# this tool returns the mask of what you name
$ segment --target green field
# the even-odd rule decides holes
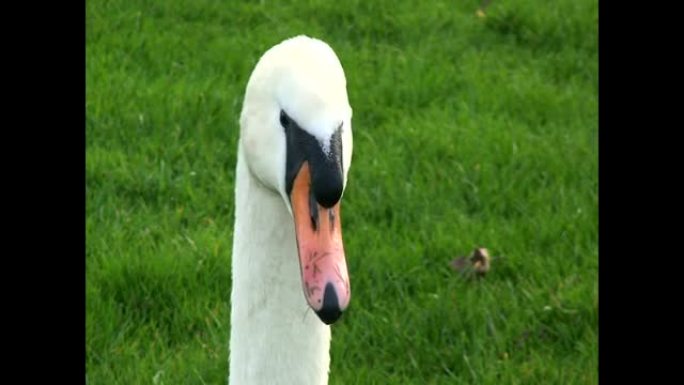
[[[234,173],[240,108],[247,80],[261,53],[285,38],[304,33],[325,40],[335,49],[346,71],[350,101],[353,108],[354,157],[343,205],[344,238],[353,294],[350,309],[333,328],[331,384],[598,384],[598,2],[587,0],[493,0],[484,19],[474,15],[480,1],[329,1],[227,2],[205,0],[125,1],[92,0],[86,3],[86,369],[88,384],[226,384],[228,368]],[[486,279],[468,280],[452,270],[448,262],[480,245],[498,257]]]

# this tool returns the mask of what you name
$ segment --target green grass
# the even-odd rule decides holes
[[[304,33],[327,40],[338,53],[347,74],[350,100],[354,110],[354,158],[344,202],[345,245],[354,293],[351,308],[333,328],[331,384],[598,384],[598,353],[598,102],[597,1],[493,0],[483,20],[474,15],[480,0],[423,2],[394,0],[334,2],[315,0],[305,2],[127,1],[94,0],[86,2],[86,206],[86,367],[88,384],[225,384],[228,372],[229,305],[234,173],[239,114],[246,81],[260,54],[282,39]],[[463,280],[447,263],[477,246],[486,246],[498,258],[484,281]]]

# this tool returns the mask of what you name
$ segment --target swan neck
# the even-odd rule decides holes
[[[322,323],[308,306],[303,294],[298,260],[294,226],[292,217],[279,194],[263,186],[249,171],[240,145],[236,172],[235,207],[235,224],[233,238],[230,355],[229,384],[287,384],[318,385],[327,384],[329,365],[330,328]]]

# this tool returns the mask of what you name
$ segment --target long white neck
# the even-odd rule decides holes
[[[229,384],[234,385],[287,384],[316,385],[328,384],[330,327],[322,323],[308,306],[303,295],[293,220],[280,195],[264,187],[250,174],[240,145],[238,152],[236,176],[236,214],[232,260],[232,297]]]

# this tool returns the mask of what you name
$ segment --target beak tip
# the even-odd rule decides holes
[[[338,297],[334,287],[331,283],[327,283],[325,289],[323,300],[323,306],[318,310],[316,310],[316,313],[321,320],[323,322],[327,325],[330,325],[336,322],[341,316],[343,311],[340,307]]]

